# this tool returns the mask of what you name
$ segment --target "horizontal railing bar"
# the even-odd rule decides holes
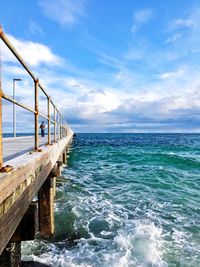
[[[35,114],[37,113],[35,110],[30,108],[25,105],[18,102],[12,98],[8,96],[3,93],[2,97],[7,100],[25,109]]]
[[[48,99],[49,96],[45,90],[40,83],[38,85],[43,92],[46,96]]]
[[[10,102],[19,106],[35,114],[36,114],[36,111],[30,108],[23,104],[18,102],[12,98],[8,96],[3,93],[2,97]],[[56,125],[65,129],[67,129],[67,127],[59,123],[58,122],[51,119],[50,120],[52,123],[56,123]],[[45,115],[40,113],[37,114],[47,120],[49,120],[49,118]]]
[[[40,113],[37,114],[47,120],[49,120],[49,118],[47,116]]]
[[[54,108],[55,107],[56,107],[52,100],[50,98],[50,101]]]
[[[36,78],[27,65],[19,54],[13,46],[5,35],[2,29],[2,27],[0,27],[0,36],[3,41],[6,45],[12,52],[22,65],[33,79],[34,81],[38,80]]]
[[[67,126],[65,126],[59,123],[58,122],[51,119],[50,120],[50,122],[55,123],[56,123],[56,125],[65,129],[67,129]],[[46,119],[47,120],[49,120],[49,118],[48,117],[44,115],[39,113],[38,115]]]

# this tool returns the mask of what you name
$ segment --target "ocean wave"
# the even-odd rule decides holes
[[[25,242],[23,246],[23,259],[28,260],[33,260],[53,266],[64,267],[86,266],[90,267],[160,267],[173,266],[196,267],[200,266],[200,260],[199,223],[200,219],[199,206],[200,197],[199,192],[200,185],[199,172],[200,163],[198,157],[200,141],[200,137],[191,135],[103,135],[99,136],[95,135],[78,135],[72,149],[68,162],[68,167],[63,169],[63,176],[59,181],[55,208],[56,230],[55,236],[48,240],[37,239],[31,242]]]

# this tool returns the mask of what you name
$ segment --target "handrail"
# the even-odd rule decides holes
[[[15,100],[11,97],[3,93],[2,98],[4,98],[4,99],[9,101],[27,110],[28,111],[32,112],[32,113],[36,114],[36,111],[30,108],[23,104],[22,104]]]
[[[67,135],[68,129],[69,131],[69,126],[63,124],[63,117],[56,106],[39,81],[30,69],[21,56],[8,39],[3,31],[2,27],[0,25],[0,37],[8,48],[12,53],[34,81],[34,109],[28,106],[21,103],[9,96],[4,93],[1,86],[1,79],[0,82],[0,169],[3,165],[2,140],[2,98],[9,101],[15,105],[17,105],[22,108],[28,111],[33,113],[35,116],[35,142],[34,147],[37,152],[39,145],[38,139],[39,133],[39,125],[38,121],[40,116],[47,120],[48,124],[48,140],[47,144],[50,145],[51,143],[51,122],[54,126],[53,135],[54,133],[54,142],[61,139],[63,136]],[[38,89],[40,88],[46,97],[47,101],[47,116],[39,112],[39,104]],[[51,117],[51,103],[53,107],[53,120]]]
[[[0,25],[0,37],[9,49],[15,56],[21,64],[26,70],[33,79],[35,82],[37,79],[28,67],[27,65],[17,51],[14,47],[10,42],[4,33],[2,28]]]

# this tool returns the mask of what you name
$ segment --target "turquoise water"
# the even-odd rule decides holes
[[[27,260],[32,259],[53,266],[129,266],[183,266],[200,267],[200,196],[199,192],[200,186],[200,135],[190,134],[79,134],[75,139],[68,158],[68,167],[63,169],[62,177],[58,180],[55,212],[56,216],[56,234],[52,239],[48,240],[37,239],[31,242],[26,242],[23,246],[23,257]]]

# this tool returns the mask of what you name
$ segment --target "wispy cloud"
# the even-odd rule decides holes
[[[145,24],[153,18],[153,13],[152,9],[148,8],[148,9],[139,10],[134,12],[133,19],[133,24],[131,29],[132,33],[135,33],[141,26]]]
[[[169,46],[171,51],[175,51],[173,53],[177,55],[178,60],[185,58],[190,62],[196,58],[199,57],[200,51],[199,45],[200,41],[200,8],[196,8],[196,9],[191,10],[188,14],[170,21],[167,28],[167,31],[170,36],[166,39],[164,43]]]
[[[77,23],[80,18],[86,16],[86,0],[39,0],[38,2],[42,12],[46,17],[51,19],[59,23],[60,25],[70,27]]]
[[[43,35],[44,35],[44,32],[41,26],[35,22],[31,20],[28,25],[28,33],[32,35],[38,35],[36,34]]]
[[[183,77],[185,74],[185,70],[183,69],[178,69],[178,70],[171,72],[165,72],[160,74],[159,77],[159,78],[163,80],[175,78],[183,78]]]
[[[193,10],[188,14],[188,15],[183,18],[177,18],[170,22],[169,26],[169,30],[176,30],[186,28],[195,28],[200,26],[200,8],[198,8]]]
[[[167,44],[173,43],[172,44],[180,40],[183,34],[181,33],[175,33],[175,34],[171,36],[167,39],[166,39],[164,43]]]

